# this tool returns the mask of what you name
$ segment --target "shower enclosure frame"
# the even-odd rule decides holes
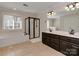
[[[25,33],[25,35],[29,35],[29,39],[38,38],[40,37],[40,19],[39,18],[34,18],[34,17],[27,17],[27,18],[25,18],[25,32],[24,33]],[[35,33],[36,32],[35,29],[37,24],[39,25],[39,27],[38,26],[39,30],[38,31],[39,32],[38,36],[35,36]],[[31,37],[31,20],[33,20],[33,24],[32,25],[33,26],[33,37]],[[28,26],[26,27],[26,24],[28,22]],[[39,21],[39,24],[37,23],[37,21]],[[26,32],[26,28],[28,28]],[[35,24],[35,21],[36,21],[36,24]],[[26,22],[26,21],[28,21]]]

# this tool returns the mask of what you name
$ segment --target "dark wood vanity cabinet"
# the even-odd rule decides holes
[[[51,43],[50,46],[56,50],[60,51],[59,50],[59,36],[55,35],[52,36],[52,34],[50,38],[49,38],[51,42],[49,43]]]
[[[67,55],[72,56],[79,56],[79,39],[78,38],[74,38],[70,37],[60,36],[60,52],[61,52]]]
[[[70,48],[71,44],[70,43],[66,41],[60,40],[60,52],[61,52],[66,55],[70,55]]]
[[[57,35],[50,34],[46,33],[42,33],[42,42],[47,45],[59,51],[59,40]]]
[[[52,48],[53,48],[58,51],[59,51],[64,54],[68,56],[79,56],[79,39],[77,38],[68,37],[55,34],[52,34],[43,32],[42,35],[42,42],[47,45],[51,47]]]
[[[47,45],[49,46],[50,45],[49,41],[50,41],[47,36],[47,34],[43,33],[42,36],[42,40],[43,38],[42,42]]]
[[[70,55],[75,56],[79,56],[79,45],[73,44],[71,44],[70,53]]]

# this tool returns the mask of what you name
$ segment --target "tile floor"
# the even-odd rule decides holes
[[[47,46],[43,44],[41,43],[43,42],[34,42],[29,41],[19,44],[8,46],[9,47],[0,48],[0,56],[65,56],[65,55]]]

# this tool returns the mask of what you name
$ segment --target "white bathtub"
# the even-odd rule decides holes
[[[29,40],[29,36],[28,35],[24,35],[24,33],[22,32],[0,32],[0,47],[4,47],[15,44],[21,43]]]

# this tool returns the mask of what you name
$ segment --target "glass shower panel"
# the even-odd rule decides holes
[[[35,20],[35,37],[39,37],[39,20],[37,20],[39,19]]]
[[[34,34],[33,33],[34,29],[32,28],[34,28],[33,24],[34,26],[34,21],[33,20],[35,19],[30,19],[30,38],[34,38]]]
[[[25,19],[25,32],[24,32],[26,35],[29,34],[29,20],[27,19]]]

